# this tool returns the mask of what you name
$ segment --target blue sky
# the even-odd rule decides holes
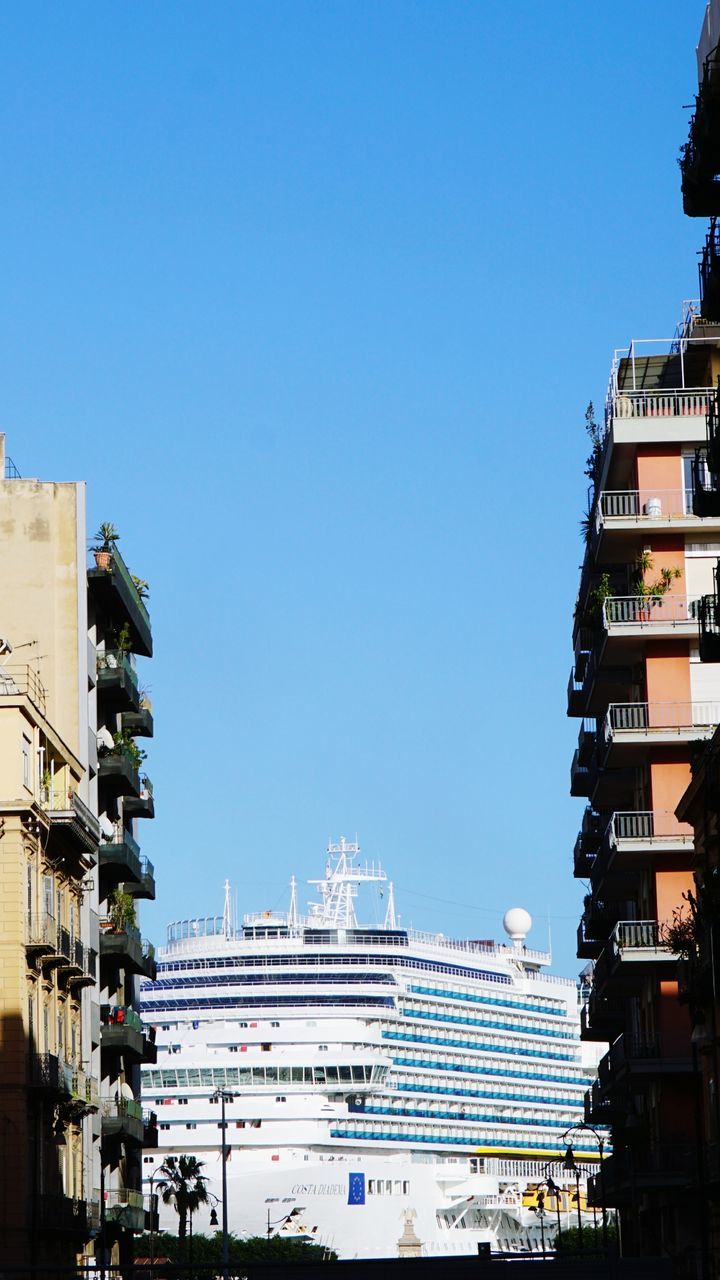
[[[126,561],[151,584],[156,657],[148,671],[158,731],[148,759],[159,817],[141,829],[143,848],[156,864],[158,900],[144,909],[144,930],[160,942],[168,919],[221,908],[226,874],[245,910],[285,904],[288,878],[321,874],[327,837],[352,834],[392,872],[404,922],[468,937],[500,936],[503,909],[521,903],[537,918],[530,941],[544,946],[550,913],[557,968],[573,975],[581,888],[572,878],[572,849],[583,805],[567,795],[575,726],[564,714],[585,485],[583,415],[589,398],[601,405],[613,349],[636,337],[672,334],[683,298],[695,296],[703,224],[683,218],[676,156],[686,134],[703,3],[638,5],[427,0],[152,3],[6,6],[2,15],[3,163],[0,423],[21,474],[88,481],[90,526],[115,521]]]

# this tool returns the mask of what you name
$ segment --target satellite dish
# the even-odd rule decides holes
[[[4,637],[0,637],[0,655],[4,656],[8,656],[12,654],[13,648],[9,641]]]
[[[135,1096],[131,1087],[127,1082],[123,1082],[120,1087],[120,1093],[122,1098],[126,1100],[135,1101]]]

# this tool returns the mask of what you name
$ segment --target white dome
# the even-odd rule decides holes
[[[522,941],[526,936],[532,927],[532,918],[526,910],[520,907],[516,907],[508,910],[505,914],[503,920],[503,927],[513,941]]]

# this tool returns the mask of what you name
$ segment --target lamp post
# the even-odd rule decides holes
[[[218,1087],[211,1096],[212,1101],[221,1101],[221,1153],[222,1175],[222,1272],[223,1280],[228,1280],[229,1264],[227,1200],[227,1170],[226,1166],[227,1158],[226,1133],[226,1101],[234,1099],[237,1095],[230,1091]]]
[[[545,1183],[549,1194],[555,1197],[557,1220],[557,1225],[556,1248],[561,1239],[560,1189],[548,1173]]]
[[[583,1233],[581,1212],[580,1189],[580,1182],[581,1172],[575,1160],[573,1151],[572,1144],[568,1144],[563,1162],[563,1170],[573,1173],[576,1180],[576,1191],[575,1198],[577,1206],[578,1228],[578,1236],[579,1248],[582,1253],[583,1246]]]
[[[562,1136],[561,1142],[567,1143],[569,1135],[574,1132],[579,1131],[592,1133],[598,1145],[602,1224],[603,1249],[606,1255],[608,1251],[608,1233],[606,1197],[604,1173],[604,1149],[605,1141],[602,1135],[591,1125],[584,1121],[569,1127]]]
[[[537,1205],[533,1208],[540,1222],[541,1238],[541,1250],[543,1258],[545,1258],[545,1244],[544,1223],[545,1211],[544,1204],[545,1194],[542,1190],[538,1190],[537,1195]]]
[[[155,1235],[155,1228],[156,1206],[154,1200],[154,1180],[161,1171],[161,1167],[153,1170],[149,1177],[150,1193],[150,1273],[149,1280],[154,1280],[154,1257]]]

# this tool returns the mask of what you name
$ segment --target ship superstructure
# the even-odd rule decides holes
[[[158,1062],[143,1071],[145,1093],[158,1108],[160,1148],[145,1163],[146,1184],[167,1154],[187,1152],[203,1160],[213,1196],[221,1197],[220,1108],[213,1091],[227,1090],[228,1202],[230,1229],[238,1233],[294,1232],[325,1243],[344,1257],[394,1255],[404,1228],[415,1234],[425,1253],[474,1252],[479,1241],[509,1251],[540,1248],[543,1232],[534,1192],[552,1167],[557,1182],[563,1132],[582,1119],[589,1074],[581,1060],[577,990],[573,981],[548,975],[549,953],[527,949],[523,938],[530,919],[523,910],[506,914],[510,943],[453,940],[400,927],[391,886],[379,864],[358,865],[359,845],[343,840],[328,846],[325,877],[312,882],[319,896],[302,917],[293,880],[289,911],[246,914],[241,927],[234,927],[228,886],[223,916],[176,921],[158,958],[157,980],[143,984],[143,1017],[157,1026]],[[362,884],[381,886],[387,904],[383,924],[359,925],[354,904]],[[574,1155],[589,1167],[598,1154],[592,1135],[575,1134]],[[569,1191],[549,1206],[565,1222],[577,1220]],[[172,1210],[165,1210],[164,1226],[173,1227]]]

